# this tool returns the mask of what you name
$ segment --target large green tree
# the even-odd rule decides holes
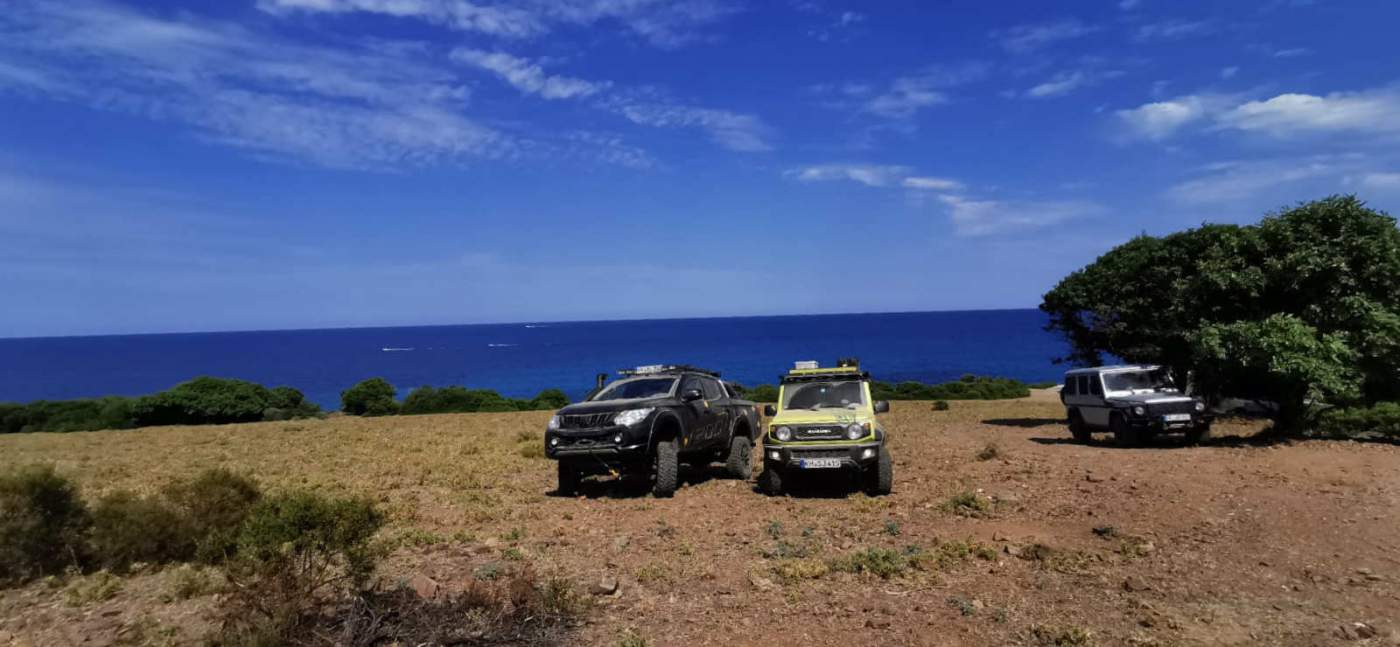
[[[1129,361],[1164,364],[1183,380],[1189,375],[1207,395],[1248,397],[1277,403],[1279,426],[1289,431],[1307,423],[1316,405],[1373,402],[1400,397],[1400,232],[1393,217],[1371,209],[1353,196],[1333,196],[1271,215],[1253,226],[1209,225],[1161,237],[1142,235],[1106,253],[1090,265],[1071,274],[1045,295],[1041,307],[1050,317],[1049,329],[1062,334],[1072,349],[1064,361],[1087,365],[1101,363],[1107,354]]]

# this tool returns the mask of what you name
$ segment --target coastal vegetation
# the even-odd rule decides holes
[[[1032,386],[1018,380],[1007,378],[976,376],[968,374],[955,381],[933,384],[910,381],[895,383],[872,381],[871,386],[872,397],[876,400],[907,401],[965,400],[993,400],[1029,397]],[[745,398],[758,402],[777,402],[779,395],[778,387],[766,383],[742,389]]]
[[[347,414],[367,416],[428,414],[435,413],[509,412],[558,409],[570,403],[567,395],[558,389],[545,389],[531,399],[507,398],[491,389],[469,389],[459,386],[440,387],[421,386],[409,392],[401,403],[395,399],[398,390],[383,378],[375,377],[356,384],[342,393],[342,411]]]
[[[1350,196],[1333,196],[1270,215],[1253,225],[1210,224],[1162,237],[1142,235],[1107,252],[1091,264],[1069,275],[1044,296],[1041,309],[1050,316],[1049,329],[1063,336],[1072,351],[1063,361],[1079,365],[1099,365],[1105,356],[1168,366],[1179,382],[1212,399],[1235,398],[1257,401],[1270,410],[1276,433],[1392,433],[1396,400],[1400,400],[1400,259],[1400,234],[1395,219]],[[1340,406],[1354,411],[1323,414]]]

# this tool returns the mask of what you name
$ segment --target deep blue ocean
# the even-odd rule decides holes
[[[1036,310],[979,311],[471,325],[41,338],[0,339],[0,401],[25,402],[33,400],[149,394],[199,375],[239,378],[272,386],[291,385],[325,408],[339,408],[339,392],[361,379],[380,375],[398,387],[401,396],[413,387],[458,385],[494,389],[509,397],[531,397],[543,388],[558,387],[576,399],[590,389],[595,373],[653,363],[688,363],[721,371],[725,378],[745,384],[771,383],[796,360],[815,359],[826,365],[840,357],[857,356],[877,380],[941,382],[969,373],[1037,381],[1058,379],[1063,370],[1051,361],[1066,351],[1062,341],[1043,330],[1046,316]]]

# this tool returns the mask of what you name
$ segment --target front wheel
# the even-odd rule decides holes
[[[892,490],[893,478],[892,458],[887,447],[881,446],[876,463],[867,470],[865,487],[866,493],[871,496],[881,496],[890,494]]]
[[[775,466],[767,466],[761,473],[758,479],[758,486],[761,492],[769,496],[778,496],[783,494],[783,475],[779,468]]]
[[[558,478],[558,484],[557,493],[563,496],[572,496],[576,495],[579,489],[582,478],[582,476],[578,470],[561,461],[557,464]]]
[[[1202,443],[1210,439],[1211,435],[1211,427],[1210,423],[1202,423],[1184,434],[1186,442],[1193,445]]]
[[[1143,445],[1143,432],[1132,427],[1121,413],[1112,413],[1110,420],[1110,429],[1114,437],[1116,444],[1121,447],[1137,447]]]
[[[665,440],[658,442],[656,447],[655,466],[655,481],[653,485],[653,496],[660,498],[667,498],[672,496],[678,487],[679,463],[678,458],[678,448],[675,440]]]
[[[746,480],[751,476],[752,467],[751,458],[751,444],[747,436],[736,435],[731,441],[725,461],[726,471],[731,478]]]

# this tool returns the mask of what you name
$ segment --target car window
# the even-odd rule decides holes
[[[1090,392],[1094,395],[1103,395],[1102,383],[1098,375],[1090,376],[1089,382],[1090,388]]]
[[[1089,386],[1088,388],[1089,378],[1087,375],[1080,375],[1077,379],[1078,385],[1077,394],[1086,395],[1089,393]]]
[[[1077,394],[1077,379],[1073,376],[1067,376],[1064,382],[1064,386],[1063,390],[1066,395],[1073,395]]]
[[[664,397],[670,394],[672,387],[675,383],[675,378],[644,378],[619,381],[610,385],[595,395],[592,399],[593,401]]]
[[[679,393],[683,394],[688,391],[693,390],[699,390],[703,391],[698,379],[692,376],[688,376],[683,379]]]
[[[717,400],[723,398],[723,391],[717,381],[712,379],[700,379],[703,389],[704,395],[707,400]]]

